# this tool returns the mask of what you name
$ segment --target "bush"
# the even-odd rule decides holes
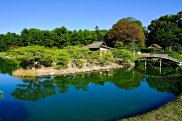
[[[64,48],[66,52],[67,51],[69,53],[71,62],[75,64],[77,67],[82,68],[86,62],[86,61],[90,63],[96,63],[97,60],[98,62],[98,60],[100,56],[100,55],[99,51],[91,51],[87,48],[79,46],[69,46]]]
[[[82,59],[76,59],[73,61],[76,66],[76,67],[80,68],[84,67],[85,61]]]
[[[168,52],[169,55],[177,59],[182,60],[182,55],[176,52]]]
[[[11,50],[8,52],[8,56],[10,56],[10,58],[18,61],[20,67],[28,69],[33,68],[31,67],[40,68],[42,66],[48,67],[52,66],[53,62],[57,64],[54,66],[59,68],[66,67],[67,67],[69,60],[69,55],[66,51],[62,50],[56,50],[48,49],[44,47],[40,46],[28,46],[26,47],[22,47],[17,49]]]
[[[114,59],[112,54],[110,53],[106,53],[101,55],[100,54],[99,63],[102,65],[107,65],[111,63],[112,62],[114,62]]]
[[[177,72],[182,72],[182,66],[180,66],[176,68]]]
[[[172,49],[168,47],[166,47],[164,51],[167,53],[173,52],[172,51]]]
[[[52,60],[56,63],[56,67],[59,68],[64,68],[68,66],[69,60],[69,54],[64,50],[55,50],[52,56]]]
[[[121,60],[125,63],[130,63],[134,61],[135,61],[136,57],[135,58],[134,52],[133,54],[130,50],[124,49],[114,49],[111,51],[113,56],[116,60]]]
[[[141,53],[154,53],[155,51],[155,49],[153,48],[141,48],[140,51],[141,49]]]
[[[70,59],[87,59],[89,55],[89,54],[91,51],[87,48],[79,46],[69,46],[64,48],[67,53],[69,53],[70,57]]]

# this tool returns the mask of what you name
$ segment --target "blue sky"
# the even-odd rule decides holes
[[[151,20],[158,18],[163,15],[170,14],[175,14],[182,10],[182,0],[0,0],[0,33],[4,34],[10,32],[20,33],[23,28],[33,28],[51,30],[57,27],[64,26],[70,30],[86,29],[93,30],[95,29],[95,26],[97,26],[101,29],[110,29],[114,23],[116,23],[119,19],[127,17],[133,17],[141,21],[145,27],[150,24]]]

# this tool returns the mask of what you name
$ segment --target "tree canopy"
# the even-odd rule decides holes
[[[92,30],[81,30],[75,31],[77,30],[71,31],[64,27],[55,28],[55,29],[51,31],[45,30],[41,30],[33,28],[27,29],[26,28],[22,30],[20,34],[12,33],[9,32],[5,34],[0,34],[0,51],[6,51],[12,48],[13,48],[38,45],[38,46],[53,47],[62,48],[67,46],[82,45],[86,45],[91,43],[94,41],[101,41],[107,31],[108,30],[99,30],[98,26],[96,26],[96,30],[90,31]]]
[[[158,44],[163,47],[166,48],[170,48],[172,50],[177,50],[181,48],[182,40],[182,12],[180,12],[175,15],[168,15],[162,16],[158,19],[153,20],[149,26],[148,27],[149,33],[148,38],[149,36],[149,40],[148,44]]]
[[[135,43],[136,44],[141,44],[139,45],[144,46],[144,42],[145,38],[141,25],[142,26],[141,22],[138,21],[130,18],[123,18],[125,19],[120,19],[117,23],[113,25],[111,30],[106,34],[105,39],[107,45],[113,47],[115,47],[116,46],[118,42],[122,42],[124,45],[125,46],[130,44],[131,46]]]

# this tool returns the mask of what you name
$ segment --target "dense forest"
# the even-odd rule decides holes
[[[52,31],[35,29],[36,28],[27,29],[23,29],[20,35],[15,33],[11,33],[9,32],[5,34],[0,34],[0,51],[7,51],[7,50],[19,47],[31,46],[36,45],[43,46],[51,48],[53,47],[62,48],[67,46],[70,45],[74,46],[75,45],[85,45],[90,43],[94,41],[101,41],[104,36],[107,32],[107,30],[99,30],[98,26],[96,26],[94,31],[87,30],[71,31],[64,27],[56,28],[53,30]]]

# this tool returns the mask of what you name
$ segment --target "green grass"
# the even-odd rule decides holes
[[[133,117],[126,119],[118,120],[121,121],[182,121],[182,96],[179,97],[173,101],[163,106],[158,109],[152,111],[145,114]]]

